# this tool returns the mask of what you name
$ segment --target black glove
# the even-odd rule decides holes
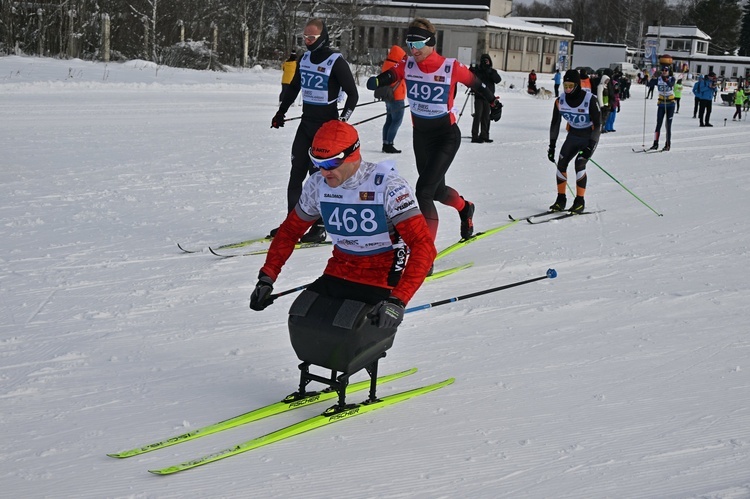
[[[549,161],[556,163],[555,156],[555,145],[551,144],[550,145],[547,153]]]
[[[271,127],[277,129],[284,126],[285,116],[285,114],[279,111],[274,116],[272,120]]]
[[[372,90],[376,90],[379,86],[379,82],[377,77],[376,76],[372,76],[370,77],[369,77],[366,83],[366,85],[367,89]]]
[[[402,301],[395,297],[392,296],[387,299],[382,301],[376,305],[370,317],[372,318],[373,324],[376,324],[380,328],[395,328],[399,326],[403,319],[405,311],[405,305]]]
[[[261,271],[259,274],[259,279],[251,296],[250,303],[250,309],[257,311],[261,311],[273,303],[273,300],[268,300],[273,290],[273,280]]]
[[[493,121],[497,122],[501,119],[502,113],[503,104],[496,98],[494,102],[491,105],[490,117]]]
[[[579,156],[585,159],[590,159],[593,153],[593,151],[595,147],[595,145],[593,145],[589,144],[589,145],[585,147],[581,152],[580,150]]]
[[[345,109],[339,118],[339,121],[345,122],[349,121],[348,120],[354,111],[350,109]]]

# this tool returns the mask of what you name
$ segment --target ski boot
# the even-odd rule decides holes
[[[568,211],[574,214],[579,214],[584,211],[585,205],[584,198],[581,196],[575,196],[574,200],[572,205]]]
[[[461,235],[461,239],[466,239],[470,238],[473,234],[474,229],[473,222],[473,216],[475,209],[475,205],[469,201],[466,201],[464,198],[465,206],[459,213],[460,218],[461,222],[460,231]]]
[[[300,240],[301,243],[321,243],[325,241],[327,234],[324,226],[319,219],[308,231],[306,234],[304,234]]]
[[[549,210],[555,212],[564,211],[567,200],[565,194],[558,194],[556,200],[549,208]]]

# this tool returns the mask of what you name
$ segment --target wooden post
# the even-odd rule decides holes
[[[241,62],[241,67],[247,67],[248,62],[249,44],[249,30],[246,24],[243,23],[241,28],[243,35],[242,51]]]
[[[43,11],[40,7],[37,12],[39,27],[39,36],[37,42],[37,55],[41,57],[44,55],[44,40],[45,42],[44,34]]]
[[[75,25],[75,11],[71,8],[68,12],[68,35],[67,56],[71,58],[77,57],[78,53],[77,46],[77,40],[75,36],[74,23]]]
[[[149,21],[147,17],[143,15],[142,21],[144,30],[143,47],[143,56],[144,60],[149,60]]]
[[[109,62],[111,54],[110,41],[110,19],[109,15],[105,13],[101,15],[102,27],[101,54],[101,58],[103,62]]]

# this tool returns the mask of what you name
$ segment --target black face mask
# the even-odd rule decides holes
[[[309,51],[313,51],[317,50],[322,47],[329,46],[329,37],[326,25],[324,23],[323,29],[319,38],[312,44],[307,47]]]

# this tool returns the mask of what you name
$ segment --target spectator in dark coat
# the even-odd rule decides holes
[[[656,74],[649,79],[648,84],[648,90],[647,97],[645,98],[652,99],[653,97],[654,89],[656,88],[658,80],[656,76]]]
[[[474,117],[472,127],[472,143],[494,142],[489,138],[490,118],[490,102],[480,95],[474,93]],[[493,95],[495,94],[495,84],[500,83],[502,79],[498,73],[492,66],[492,62],[491,57],[487,54],[483,54],[480,59],[479,66],[472,66],[471,70]]]

